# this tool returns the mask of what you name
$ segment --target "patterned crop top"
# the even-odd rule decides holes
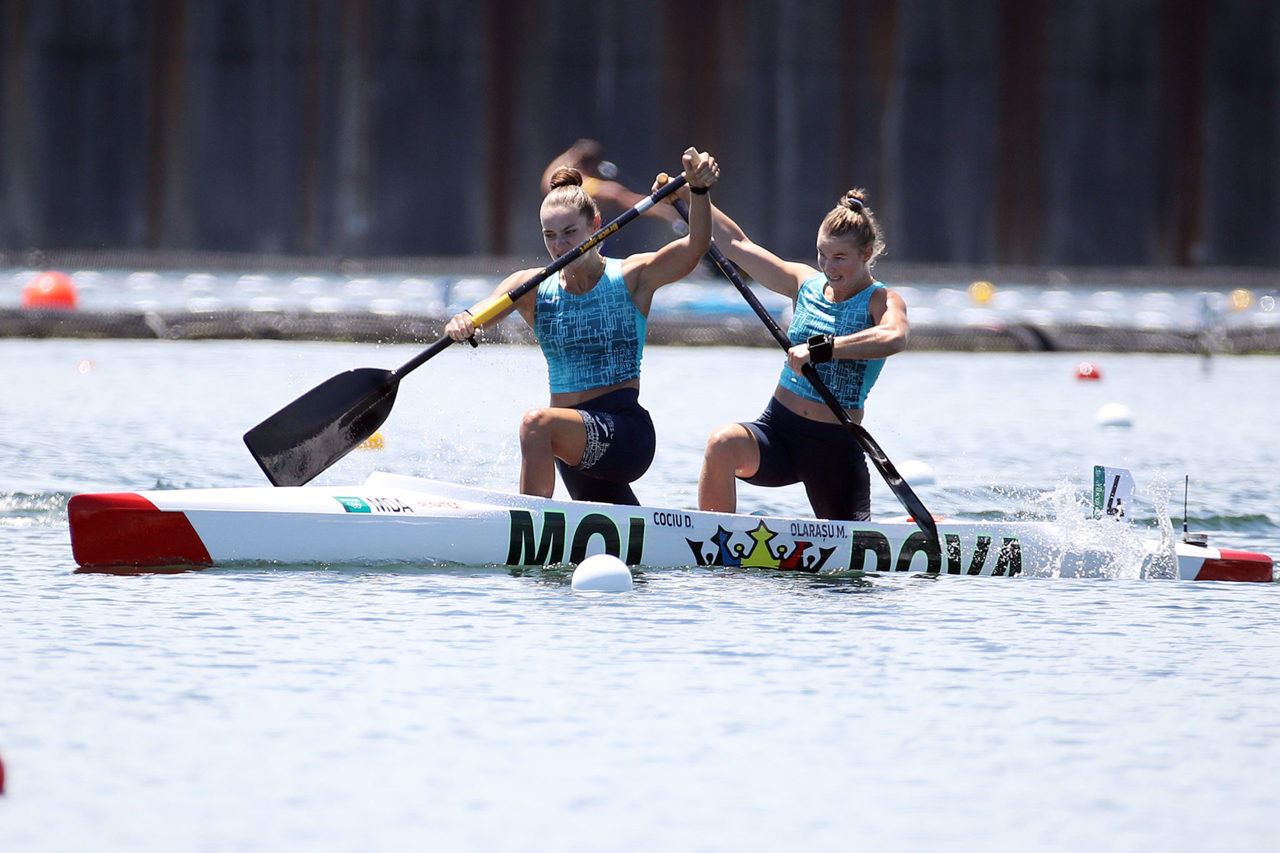
[[[826,277],[820,273],[804,281],[799,288],[792,320],[788,330],[788,336],[793,345],[806,342],[810,336],[818,334],[848,335],[871,327],[875,324],[870,312],[869,304],[872,293],[886,286],[876,281],[846,301],[832,303],[824,297]],[[867,360],[855,359],[837,359],[814,365],[820,377],[845,408],[861,409],[884,364],[885,358]],[[784,365],[779,382],[782,387],[808,400],[823,402],[808,380]]]
[[[550,389],[553,393],[573,392],[608,386],[639,376],[648,320],[634,304],[623,277],[621,260],[605,257],[605,271],[599,282],[585,294],[571,294],[563,288],[561,272],[541,283],[537,292],[535,314],[535,332],[548,366]]]

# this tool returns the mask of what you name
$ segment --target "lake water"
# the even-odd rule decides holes
[[[1280,586],[1111,579],[871,578],[863,581],[716,569],[646,571],[631,594],[574,594],[563,571],[518,575],[471,569],[368,570],[355,567],[221,570],[141,577],[74,574],[64,506],[74,492],[265,484],[240,440],[244,431],[322,379],[351,367],[400,365],[415,348],[281,342],[0,341],[0,411],[0,749],[8,784],[0,803],[0,850],[496,850],[1276,850],[1280,831]],[[1190,474],[1189,523],[1216,545],[1280,554],[1277,357],[1099,356],[1100,382],[1076,380],[1077,355],[905,354],[892,358],[870,399],[866,425],[901,469],[929,465],[937,481],[916,490],[934,513],[971,518],[1028,513],[1070,525],[1081,516],[1094,462],[1130,467],[1148,502],[1137,507],[1140,525],[1168,515],[1181,526],[1184,475]],[[536,349],[452,347],[404,381],[380,450],[351,453],[318,482],[356,482],[381,469],[507,489],[517,481],[516,423],[522,410],[545,401],[545,370]],[[702,442],[717,422],[755,417],[775,382],[780,355],[767,349],[648,349],[642,396],[658,423],[659,455],[636,491],[646,503],[693,507]],[[742,489],[740,509],[805,514],[802,491]],[[1095,415],[1112,402],[1131,411],[1131,428],[1099,427]],[[902,512],[878,480],[872,495],[877,517]]]

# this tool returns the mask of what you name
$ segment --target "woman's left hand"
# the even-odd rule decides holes
[[[791,370],[798,374],[803,374],[803,367],[811,362],[809,348],[807,343],[802,343],[790,347],[787,353],[787,363]]]
[[[673,203],[676,197],[688,203],[690,194],[689,187],[709,188],[718,181],[720,172],[719,167],[713,156],[705,152],[698,152],[693,146],[686,150],[682,158],[684,169],[683,173],[688,184],[663,200],[666,203]],[[661,172],[656,177],[650,192],[656,192],[670,180],[670,176],[665,172]]]
[[[702,189],[708,189],[718,181],[720,170],[718,164],[713,156],[706,152],[699,152],[695,147],[690,147],[684,153],[682,158],[684,169],[684,174],[690,186]]]

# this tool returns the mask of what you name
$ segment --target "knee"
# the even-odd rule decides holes
[[[743,443],[746,439],[745,430],[738,424],[731,424],[717,427],[707,439],[704,458],[707,463],[712,465],[719,464],[736,465],[743,448]]]
[[[520,422],[519,433],[521,441],[535,440],[540,436],[549,434],[551,422],[551,416],[545,408],[536,408],[528,411],[524,414]]]

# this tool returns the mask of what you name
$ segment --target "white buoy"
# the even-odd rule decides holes
[[[1125,405],[1117,403],[1110,403],[1100,407],[1095,416],[1095,421],[1099,427],[1132,427],[1133,417],[1130,409]]]
[[[632,590],[633,582],[631,572],[625,563],[617,557],[606,553],[601,553],[586,557],[576,568],[572,577],[572,589],[576,591],[593,591],[616,592]]]
[[[921,486],[935,484],[936,480],[933,469],[928,463],[918,460],[906,460],[896,467],[900,475],[912,486]]]

